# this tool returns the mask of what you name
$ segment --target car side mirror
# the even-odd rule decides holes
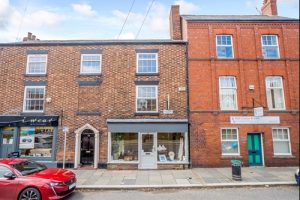
[[[8,172],[4,174],[3,177],[9,179],[15,179],[17,177],[14,173],[10,172]]]

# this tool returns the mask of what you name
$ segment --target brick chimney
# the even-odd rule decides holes
[[[180,10],[180,6],[178,5],[172,5],[169,18],[170,26],[170,38],[173,40],[182,40],[182,33],[181,28],[182,30],[181,23]]]
[[[275,16],[279,15],[278,14],[277,9],[277,0],[263,0],[263,4],[261,10],[262,15]]]
[[[25,37],[23,38],[23,42],[28,41],[39,41],[39,39],[35,37],[37,36],[34,35],[30,32],[29,31],[27,37]]]

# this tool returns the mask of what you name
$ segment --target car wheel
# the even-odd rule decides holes
[[[19,200],[41,200],[41,196],[38,190],[34,188],[28,188],[24,190],[20,193]]]

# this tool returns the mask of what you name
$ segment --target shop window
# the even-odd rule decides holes
[[[267,101],[269,110],[284,110],[285,108],[285,102],[284,97],[283,84],[282,77],[278,76],[268,76],[270,77],[266,77],[266,83]]]
[[[100,54],[82,54],[81,57],[81,72],[82,74],[89,73],[87,74],[93,73],[97,73],[97,74],[101,73],[101,65],[102,55]]]
[[[19,148],[21,151],[21,156],[24,157],[51,157],[52,153],[52,145],[53,141],[54,129],[53,127],[21,127],[20,132],[20,139]]]
[[[262,35],[262,49],[263,57],[266,59],[278,59],[280,57],[279,54],[278,39],[277,35]]]
[[[184,133],[158,133],[157,136],[157,146],[158,158],[157,158],[159,162],[175,162],[186,161],[187,159],[185,155],[186,154],[185,149],[185,140]]]
[[[291,155],[290,138],[289,133],[289,129],[287,128],[273,128],[272,131],[273,141],[274,155]]]
[[[227,129],[221,129],[221,139],[222,151],[222,155],[239,155],[239,145],[238,134],[238,130],[234,128],[231,128]]]
[[[217,57],[220,58],[234,58],[233,53],[232,36],[230,35],[218,35],[217,34],[216,39]]]
[[[158,72],[157,61],[157,53],[138,53],[137,56],[137,73],[156,73]]]
[[[235,77],[231,76],[223,76],[219,78],[219,82],[220,108],[222,110],[237,110],[237,90],[236,81]]]
[[[34,55],[28,55],[27,58],[27,67],[26,74],[46,74],[47,60],[47,54],[38,54]]]
[[[137,104],[137,112],[157,112],[158,101],[157,100],[157,86],[137,86],[137,100],[136,98]]]
[[[45,86],[26,86],[25,88],[23,111],[26,112],[43,112],[44,110],[45,89]]]
[[[111,133],[111,161],[122,161],[120,162],[127,161],[127,162],[134,161],[138,161],[138,133]]]

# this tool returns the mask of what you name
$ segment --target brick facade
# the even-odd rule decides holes
[[[42,43],[36,41],[34,42],[24,42],[16,45],[10,44],[1,44],[0,53],[0,115],[22,115],[22,110],[25,80],[40,81],[47,81],[46,98],[51,98],[51,102],[45,104],[45,110],[44,115],[58,115],[61,122],[60,126],[69,126],[69,133],[67,137],[67,151],[66,160],[72,163],[74,161],[75,141],[75,136],[74,131],[79,128],[88,123],[100,131],[100,141],[99,164],[107,164],[108,133],[106,119],[187,119],[187,91],[179,91],[179,87],[187,87],[186,72],[186,43],[181,41],[177,42],[168,41],[122,42],[91,42],[87,43],[83,42],[77,43],[65,41],[59,44],[50,42]],[[135,113],[136,90],[135,83],[138,80],[145,80],[158,81],[158,108],[159,114],[155,116],[147,115],[137,116]],[[158,74],[150,76],[142,76],[136,75],[136,49],[154,49],[158,50]],[[101,75],[80,75],[81,49],[102,49],[102,71]],[[30,76],[26,75],[27,50],[48,50],[47,76]],[[63,133],[59,128],[56,159],[61,162],[63,153]],[[101,85],[95,86],[80,86],[78,82],[92,80],[99,81]],[[167,94],[171,101],[170,106],[174,113],[172,114],[163,114],[163,110],[166,109]]]
[[[189,95],[190,117],[190,155],[192,167],[211,167],[230,166],[230,159],[241,159],[244,164],[248,165],[247,133],[262,133],[264,166],[276,166],[299,165],[299,24],[296,20],[287,22],[276,20],[269,22],[262,20],[246,20],[238,22],[231,20],[196,20],[197,16],[186,17],[182,16],[182,23],[183,39],[188,40],[189,56]],[[238,111],[220,111],[219,95],[219,76],[235,76],[237,85],[237,99]],[[279,111],[272,111],[268,110],[266,94],[266,85],[265,80],[266,76],[281,76],[283,80],[286,109]],[[255,107],[264,106],[264,116],[280,116],[280,124],[268,125],[261,125],[255,124],[247,125],[230,123],[230,116],[253,116],[253,98]],[[291,156],[274,156],[272,133],[273,127],[288,127],[290,132]],[[222,156],[221,143],[221,135],[220,128],[238,128],[238,135],[240,152],[240,156]],[[264,34],[278,35],[280,58],[275,60],[263,59],[262,54],[261,37]],[[218,59],[216,53],[216,35],[232,35],[234,59]],[[249,89],[249,85],[254,85],[254,90]]]

